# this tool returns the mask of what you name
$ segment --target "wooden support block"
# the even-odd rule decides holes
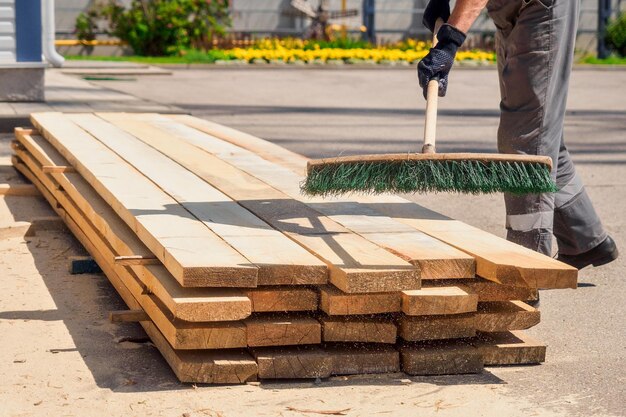
[[[401,355],[402,370],[409,375],[429,376],[427,375],[447,375],[480,373],[483,369],[483,360],[481,352],[472,345],[459,341],[449,341],[445,342],[436,342],[413,344],[406,344],[400,349]]]
[[[520,331],[513,331],[511,332],[485,333],[480,333],[473,344],[477,347],[483,356],[485,365],[488,366],[538,364],[545,361],[547,346],[540,342]]]
[[[377,317],[341,316],[333,316],[331,317],[321,317],[320,321],[322,325],[322,335],[324,342],[352,342],[394,344],[397,339],[397,327],[391,318]]]
[[[94,259],[90,257],[80,256],[76,256],[74,257],[70,257],[69,268],[69,273],[73,275],[76,274],[93,274],[102,273],[102,269],[100,267]]]
[[[477,294],[471,294],[458,287],[455,286],[451,287],[443,287],[423,288],[420,290],[402,291],[402,310],[405,314],[410,316],[433,315],[448,315],[475,312],[477,308],[478,298]]]
[[[11,196],[41,196],[41,194],[34,185],[30,184],[0,184],[0,195]]]
[[[520,301],[505,301],[501,302],[491,302],[479,303],[476,315],[476,330],[483,332],[503,332],[513,330],[524,330],[539,324],[540,320],[540,311],[525,303]]]
[[[77,171],[71,166],[42,166],[42,172],[47,174],[56,173],[73,173]]]
[[[400,318],[400,337],[407,341],[417,341],[447,339],[453,339],[471,337],[476,336],[476,327],[474,313],[442,316],[404,316]]]
[[[26,237],[35,236],[38,231],[66,231],[67,229],[62,219],[58,216],[53,216],[49,217],[45,217],[35,218],[31,220],[30,225],[28,229],[25,234]]]
[[[324,350],[332,357],[332,375],[339,375],[378,374],[400,372],[400,356],[399,351],[392,346],[384,345],[363,345],[341,344],[331,344],[329,345],[324,345]]]
[[[121,311],[113,311],[109,312],[109,318],[110,322],[115,323],[130,322],[134,322],[149,321],[150,319],[144,310],[123,310]]]
[[[162,263],[155,257],[148,257],[141,255],[132,255],[128,256],[116,256],[114,259],[115,264],[120,265],[126,266],[139,265],[159,265]]]
[[[253,289],[247,289],[243,291],[250,300],[252,304],[252,312],[284,312],[307,311],[316,311],[318,308],[318,301],[319,295],[315,289],[307,287],[287,287],[278,286],[274,287],[261,287]]]
[[[322,311],[329,315],[358,315],[388,313],[401,312],[401,299],[399,293],[394,292],[390,293],[380,293],[352,294],[346,293],[331,285],[320,286],[320,306]]]
[[[253,353],[258,365],[258,375],[260,379],[297,379],[320,378],[327,378],[331,375],[333,367],[333,361],[331,356],[319,347],[316,347],[264,348],[253,349]]]
[[[270,315],[251,317],[244,320],[246,328],[248,346],[253,347],[317,344],[321,343],[321,326],[319,322],[313,318],[304,316]]]

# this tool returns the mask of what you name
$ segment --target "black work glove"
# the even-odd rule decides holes
[[[441,97],[445,96],[448,82],[448,76],[454,62],[458,48],[462,45],[466,37],[465,34],[449,24],[444,24],[439,30],[437,34],[438,42],[436,46],[430,49],[429,53],[418,63],[417,70],[419,83],[423,90],[425,99],[427,95],[427,87],[430,80],[435,79],[439,80],[439,91],[438,95]]]
[[[450,7],[449,0],[430,0],[427,5],[424,12],[423,17],[422,23],[432,32],[434,32],[435,27],[435,23],[439,17],[446,23],[450,15]]]

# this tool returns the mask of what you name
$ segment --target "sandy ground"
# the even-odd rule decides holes
[[[23,238],[23,223],[53,213],[44,200],[34,197],[0,197],[0,332],[3,338],[0,360],[0,416],[316,416],[315,411],[340,411],[349,416],[624,416],[625,380],[624,261],[581,273],[581,287],[577,290],[542,292],[542,322],[531,333],[549,344],[548,361],[542,366],[490,368],[481,375],[410,379],[403,375],[345,378],[305,382],[291,381],[220,387],[181,385],[137,324],[113,325],[106,320],[109,311],[123,308],[123,304],[103,275],[69,275],[67,257],[85,253],[69,233],[40,231],[35,237]],[[178,71],[171,77],[146,77],[133,82],[103,84],[151,100],[180,106],[200,116],[216,120],[274,141],[309,156],[354,152],[407,151],[420,135],[423,103],[415,97],[414,74],[401,71]],[[626,99],[626,72],[585,72],[574,73],[566,133],[580,170],[606,226],[623,248],[626,241]],[[497,85],[492,71],[459,71],[453,80],[449,96],[443,103],[439,134],[441,146],[453,150],[493,150],[497,117]],[[424,205],[502,235],[503,207],[499,196],[473,197],[431,195],[414,197]],[[9,136],[0,138],[0,183],[22,181],[9,166]]]

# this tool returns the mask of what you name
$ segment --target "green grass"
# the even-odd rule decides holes
[[[626,65],[626,57],[621,57],[613,56],[603,59],[599,59],[593,56],[588,56],[582,59],[581,59],[580,63],[596,65]]]
[[[132,62],[148,64],[178,64],[201,63],[213,63],[218,60],[227,60],[231,59],[228,54],[223,51],[218,50],[206,51],[208,52],[194,51],[189,51],[183,56],[81,56],[69,55],[64,58],[71,60],[105,61],[112,62]]]

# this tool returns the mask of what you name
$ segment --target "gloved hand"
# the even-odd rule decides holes
[[[465,34],[449,24],[444,24],[439,30],[437,34],[438,42],[436,46],[430,49],[429,53],[420,61],[417,68],[419,84],[423,89],[424,96],[426,99],[428,82],[432,79],[438,79],[439,83],[439,91],[438,95],[441,97],[445,96],[447,90],[448,76],[453,64],[458,48],[462,45],[466,38]]]
[[[445,24],[450,16],[450,9],[449,0],[430,0],[427,5],[424,12],[422,22],[430,31],[434,33],[435,27],[435,23],[439,17],[442,19]]]

